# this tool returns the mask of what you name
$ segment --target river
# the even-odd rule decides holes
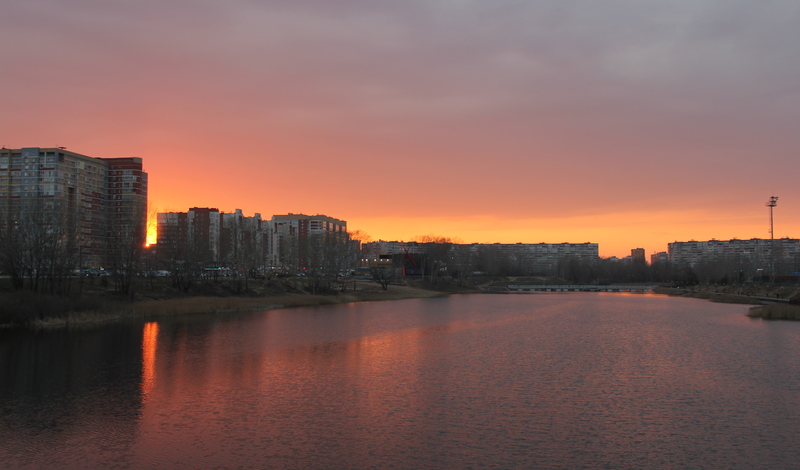
[[[644,294],[556,293],[505,295],[458,295],[444,298],[365,303],[211,316],[197,316],[47,331],[0,331],[0,468],[115,468],[438,469],[453,468],[632,469],[717,468],[766,469],[797,468],[800,450],[800,324],[747,319],[745,306]]]

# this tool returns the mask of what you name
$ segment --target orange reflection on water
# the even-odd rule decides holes
[[[171,462],[193,457],[188,454],[177,455],[176,449],[185,449],[185,434],[175,430],[191,429],[194,449],[203,449],[211,455],[221,455],[235,449],[246,453],[251,451],[236,446],[257,435],[267,453],[293,448],[300,442],[316,442],[322,445],[329,439],[327,427],[314,426],[321,416],[331,416],[334,421],[352,423],[352,427],[337,432],[348,439],[351,451],[365,455],[377,443],[372,433],[376,425],[401,429],[416,421],[439,403],[439,393],[422,393],[426,358],[447,335],[450,325],[404,329],[336,340],[302,338],[302,325],[282,316],[288,312],[274,311],[260,323],[236,321],[174,329],[167,325],[161,330],[159,361],[155,363],[155,324],[147,327],[143,344],[142,408],[140,421],[141,449],[153,458]],[[395,446],[399,444],[383,435],[380,445]],[[228,423],[238,423],[239,429],[233,431]],[[357,314],[352,320],[356,329]],[[340,318],[344,324],[352,319]]]
[[[154,322],[149,322],[144,325],[143,331],[142,348],[142,369],[141,392],[142,400],[146,402],[155,383],[155,374],[156,376],[155,366],[157,347],[158,323]]]

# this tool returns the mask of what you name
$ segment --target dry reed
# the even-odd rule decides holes
[[[782,304],[769,304],[766,305],[751,307],[747,315],[754,318],[760,318],[770,320],[800,320],[800,305]]]

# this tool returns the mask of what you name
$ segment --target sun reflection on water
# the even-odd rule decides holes
[[[154,322],[149,322],[144,325],[143,331],[142,348],[142,371],[141,390],[142,400],[147,401],[154,385],[156,376],[155,365],[157,349],[158,323]]]

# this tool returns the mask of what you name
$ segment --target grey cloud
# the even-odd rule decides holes
[[[721,148],[731,161],[742,162],[767,140],[777,155],[797,147],[796,131],[786,123],[800,120],[797,104],[800,68],[795,45],[800,44],[800,4],[794,1],[676,0],[481,1],[473,0],[381,1],[135,0],[29,0],[6,2],[0,8],[0,60],[23,72],[11,79],[15,92],[0,91],[5,102],[17,102],[42,93],[75,106],[112,101],[123,110],[180,121],[180,111],[198,109],[238,122],[247,118],[267,126],[362,138],[415,140],[415,158],[431,160],[422,149],[443,147],[464,155],[491,155],[497,161],[534,167],[536,155],[575,155],[549,164],[577,172],[588,168],[604,176],[650,161],[697,161],[710,169],[714,162],[704,157]],[[47,81],[47,64],[58,63],[59,81]]]

